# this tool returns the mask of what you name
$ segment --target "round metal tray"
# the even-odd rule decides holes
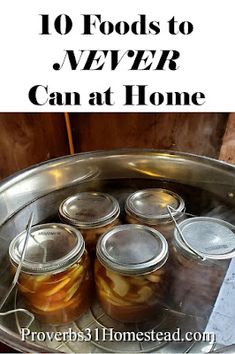
[[[104,191],[113,195],[118,199],[121,206],[123,217],[123,205],[126,198],[129,194],[139,189],[157,187],[169,189],[181,195],[186,203],[187,212],[197,215],[221,216],[224,220],[235,224],[235,168],[230,165],[214,160],[187,154],[144,150],[121,150],[117,151],[80,154],[50,161],[36,166],[21,172],[7,179],[0,184],[0,240],[1,244],[0,257],[0,298],[11,282],[9,271],[8,248],[11,239],[24,230],[30,214],[34,210],[34,223],[58,221],[58,208],[62,200],[66,197],[80,191]],[[22,342],[19,333],[19,327],[24,325],[25,319],[21,317],[5,317],[0,317],[0,340],[19,350],[26,351],[49,352],[61,351],[70,352],[153,352],[181,353],[189,351],[193,343],[171,343],[147,342],[149,343],[96,341],[70,343],[44,342]],[[35,320],[30,328],[39,331],[67,330],[71,328],[77,331],[88,327],[92,329],[97,328],[103,329],[113,327],[115,331],[132,331],[156,329],[160,331],[174,331],[176,327],[181,327],[183,331],[192,330],[202,331],[205,327],[206,319],[196,317],[167,310],[162,314],[161,320],[135,327],[123,325],[112,320],[103,313],[99,305],[95,302],[89,312],[70,325],[57,327],[45,326]],[[20,306],[19,299],[15,305],[13,296],[6,305],[4,310]],[[199,351],[212,349],[207,343],[201,343],[200,349],[195,347]]]

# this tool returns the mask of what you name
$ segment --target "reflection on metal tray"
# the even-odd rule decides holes
[[[35,331],[39,333],[43,331],[49,333],[64,332],[84,333],[84,336],[87,337],[87,341],[81,340],[73,340],[72,334],[69,340],[63,340],[59,342],[55,340],[46,340],[47,346],[55,351],[70,352],[76,352],[80,351],[84,353],[122,352],[129,353],[162,352],[173,353],[186,352],[190,349],[192,342],[162,342],[154,340],[142,341],[136,339],[137,332],[146,333],[152,332],[159,333],[172,333],[177,331],[180,327],[180,334],[183,339],[185,332],[189,330],[193,332],[199,331],[202,327],[204,320],[195,316],[184,315],[178,312],[170,311],[166,309],[162,312],[161,316],[157,322],[152,321],[139,324],[124,324],[113,320],[104,313],[98,302],[94,301],[91,309],[77,320],[67,325],[59,326],[44,325],[36,320],[33,323],[30,327],[31,332]],[[16,318],[19,334],[26,323],[26,317],[21,314],[17,313]],[[16,307],[23,306],[21,299],[17,298],[16,303]],[[213,344],[204,343],[208,350]],[[135,338],[136,340],[129,341],[129,338]],[[37,344],[40,344],[40,340],[36,340]]]
[[[58,221],[58,209],[61,202],[66,197],[80,191],[100,191],[109,193],[118,198],[121,206],[123,218],[123,205],[126,198],[129,194],[139,189],[159,187],[172,190],[182,196],[186,203],[187,212],[196,215],[204,215],[220,217],[229,222],[235,224],[235,168],[231,166],[209,159],[176,153],[136,150],[132,151],[117,151],[106,153],[97,153],[77,155],[60,159],[46,163],[12,177],[0,184],[0,240],[1,244],[0,257],[0,276],[1,280],[0,297],[4,294],[11,281],[9,274],[8,247],[11,240],[23,230],[31,212],[34,211],[34,223]],[[19,317],[17,323],[14,318],[0,318],[0,340],[18,350],[42,352],[59,351],[72,352],[115,352],[120,351],[129,352],[165,352],[169,353],[209,351],[208,343],[202,343],[199,350],[197,345],[192,346],[193,343],[169,343],[165,346],[160,343],[130,343],[90,342],[60,343],[51,341],[43,342],[21,342],[17,326],[25,325],[25,318]],[[76,331],[85,327],[105,328],[111,325],[118,331],[125,331],[126,327],[112,321],[101,312],[100,308],[96,303],[89,312],[77,321],[67,326],[53,327],[34,321],[30,328],[39,331],[66,330],[70,327]],[[164,330],[174,331],[176,327],[181,327],[183,331],[195,330],[201,331],[205,328],[206,322],[199,318],[166,311],[159,322],[155,324],[151,323],[145,328],[155,328],[159,331]],[[14,308],[14,299],[11,297],[3,310],[8,310]],[[86,172],[83,177],[83,171],[95,171],[95,174]]]

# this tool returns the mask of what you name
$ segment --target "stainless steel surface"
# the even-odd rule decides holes
[[[234,354],[235,352],[235,344],[231,344],[233,345],[225,346],[221,346],[215,350],[212,351],[212,353],[232,353]]]
[[[87,153],[60,158],[44,163],[40,164],[16,174],[8,178],[0,184],[0,193],[1,197],[0,206],[0,225],[18,210],[32,201],[45,195],[58,190],[94,179],[99,180],[117,178],[148,178],[165,179],[194,186],[199,186],[218,195],[230,200],[234,204],[235,189],[234,180],[234,166],[208,158],[195,156],[191,154],[187,154],[167,151],[159,152],[151,150],[140,150],[121,150],[105,152]]]
[[[104,266],[115,271],[125,275],[138,275],[150,273],[152,271],[161,268],[167,260],[168,256],[168,244],[164,237],[157,231],[147,226],[130,224],[131,225],[125,225],[117,226],[100,237],[97,244],[97,257]]]
[[[116,199],[110,195],[106,193],[92,192],[82,192],[75,195],[69,197],[61,203],[59,210],[60,216],[62,220],[70,224],[75,225],[80,228],[94,228],[104,226],[108,224],[113,222],[119,215],[120,211],[119,205]]]
[[[73,227],[67,225],[55,223],[51,223],[49,224],[43,224],[32,227],[31,232],[31,236],[29,240],[26,252],[21,267],[22,272],[32,274],[58,273],[64,270],[73,264],[79,259],[80,259],[85,249],[85,242],[80,232]],[[9,254],[11,262],[16,266],[20,264],[22,255],[24,248],[24,242],[27,231],[24,231],[13,239],[9,247]]]
[[[11,285],[4,296],[1,298],[0,303],[0,308],[1,310],[6,301],[9,297],[11,293],[15,287],[17,283],[23,264],[25,257],[26,252],[29,240],[29,238],[31,235],[31,229],[33,221],[33,213],[32,213],[26,226],[26,231],[24,236],[22,252],[21,252],[14,277]]]
[[[184,201],[180,196],[173,192],[168,190],[157,188],[152,189],[147,189],[135,192],[127,198],[125,209],[128,214],[132,215],[139,220],[150,225],[155,225],[159,223],[172,221],[167,209],[167,206],[171,206],[174,210],[172,212],[173,216],[177,219],[185,209],[185,205]]]
[[[208,217],[195,217],[190,219],[185,220],[178,225],[180,230],[183,235],[183,239],[177,229],[175,229],[174,235],[176,243],[187,252],[192,254],[193,253],[199,255],[203,258],[212,260],[229,259],[235,256],[235,227],[232,225],[222,220],[214,218]]]
[[[197,215],[212,215],[216,217],[223,215],[223,219],[235,224],[235,167],[212,159],[181,153],[165,151],[143,150],[134,149],[89,153],[68,156],[43,163],[13,175],[0,183],[0,240],[1,244],[0,255],[0,297],[10,284],[8,248],[12,239],[25,229],[25,224],[33,210],[34,212],[34,223],[38,223],[58,221],[57,214],[60,203],[68,196],[84,191],[98,191],[110,193],[119,200],[123,210],[123,205],[128,195],[140,189],[151,188],[162,188],[172,190],[181,195],[186,202],[186,208],[188,212]],[[27,352],[53,352],[57,350],[83,352],[105,351],[96,346],[87,344],[85,351],[82,343],[68,343],[59,345],[53,342],[21,342],[14,318],[0,319],[0,340],[14,348]],[[183,352],[189,347],[187,343],[171,343],[160,350],[163,352]],[[184,328],[201,330],[204,326],[199,319],[192,318],[195,326],[191,325],[188,316],[186,320],[180,322]],[[48,328],[35,321],[32,329],[43,330],[55,330],[68,328]]]
[[[195,256],[202,260],[205,260],[205,257],[200,255],[196,250],[192,248],[185,238],[184,235],[175,218],[172,211],[172,207],[171,206],[167,206],[168,211],[170,216],[174,223],[176,232],[177,232],[177,236],[179,236],[185,246],[187,246],[187,249],[191,251]]]
[[[23,248],[19,262],[13,279],[11,285],[2,298],[1,297],[0,304],[0,311],[4,305],[9,298],[12,292],[15,288],[20,274],[26,251],[27,249],[28,241],[31,235],[31,229],[33,221],[33,212],[30,216],[29,220],[26,227],[26,233],[24,241]],[[12,314],[16,315],[20,313],[21,315],[24,314],[28,316],[29,320],[26,326],[27,328],[31,325],[35,318],[33,314],[27,310],[23,308],[16,308],[16,306],[13,310],[9,310],[4,312],[0,312],[0,316],[8,316]]]

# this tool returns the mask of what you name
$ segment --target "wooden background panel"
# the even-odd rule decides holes
[[[230,113],[225,133],[223,139],[223,141],[220,152],[220,159],[225,161],[231,163],[235,164],[235,113]]]
[[[142,114],[138,113],[126,114],[90,114],[77,113],[70,115],[75,148],[75,152],[129,147],[169,149],[190,152],[218,158],[221,146],[222,138],[226,128],[227,114],[206,113],[202,114],[171,113],[157,114]],[[36,163],[69,153],[67,133],[63,114],[48,113],[28,114],[8,114],[0,113],[0,178],[5,177],[16,171]],[[230,138],[230,124],[226,130],[225,141],[229,135],[230,144],[235,140]]]
[[[39,162],[63,155],[69,154],[66,129],[65,127],[64,114],[55,114],[45,113],[41,114],[5,113],[0,113],[0,178],[3,178],[19,170]]]
[[[218,158],[223,135],[226,128],[228,114],[208,113],[169,113],[151,114],[147,113],[143,114],[139,113],[125,114],[107,114],[109,113],[95,114],[91,113],[85,114],[80,113],[71,115],[71,122],[75,147],[76,152],[104,149],[136,147],[139,148],[149,148],[168,149],[189,152]]]

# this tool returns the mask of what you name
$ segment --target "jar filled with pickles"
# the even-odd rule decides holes
[[[193,217],[193,218],[182,221],[174,231],[173,256],[170,265],[171,280],[170,295],[173,307],[182,312],[187,314],[191,314],[207,318],[211,312],[217,297],[229,264],[230,259],[235,256],[235,229],[231,224],[219,219],[207,217]]]
[[[123,322],[142,322],[153,318],[156,319],[160,317],[163,309],[168,285],[167,273],[165,264],[168,257],[168,245],[166,240],[160,233],[153,229],[142,225],[121,225],[104,234],[99,240],[97,244],[97,258],[95,262],[95,279],[98,298],[105,312],[113,319]]]
[[[44,224],[32,227],[26,251],[18,281],[18,290],[29,310],[39,319],[43,322],[55,325],[72,322],[87,310],[90,305],[92,283],[89,256],[85,248],[85,243],[83,238],[79,231],[72,227],[62,224]],[[26,231],[20,234],[13,239],[9,247],[9,254],[11,263],[14,271],[15,271],[20,261],[26,235]]]
[[[168,207],[171,207],[171,213],[175,220],[182,220],[184,216],[185,206],[184,200],[177,194],[171,191],[165,189],[157,188],[150,188],[152,189],[139,190],[129,196],[126,201],[125,205],[126,217],[126,221],[131,224],[143,224],[154,228],[163,234],[165,238],[169,241],[171,241],[173,237],[174,227],[174,223],[168,211]]]
[[[90,254],[94,255],[97,241],[101,235],[120,223],[119,217],[120,209],[118,201],[112,196],[106,193],[96,192],[82,192],[69,197],[61,203],[59,210],[59,215],[61,220],[79,229],[85,240],[86,246]]]

